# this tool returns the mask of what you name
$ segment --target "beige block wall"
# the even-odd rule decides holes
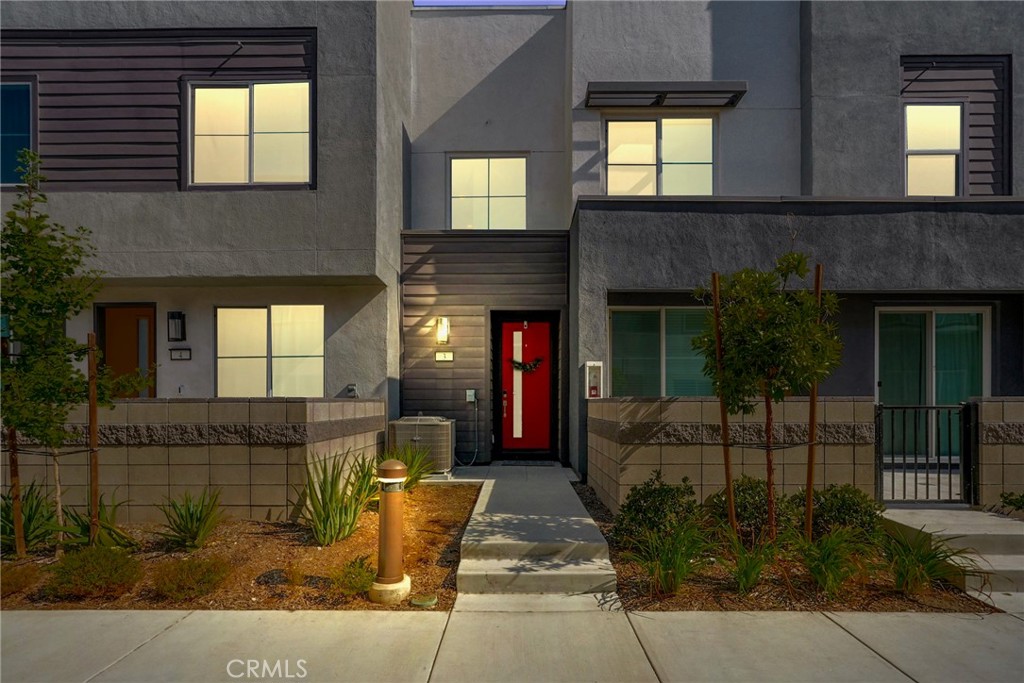
[[[979,400],[979,419],[980,445],[978,473],[979,477],[979,502],[982,506],[997,505],[1003,492],[1024,493],[1024,397],[994,397]]]

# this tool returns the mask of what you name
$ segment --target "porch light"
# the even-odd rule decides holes
[[[449,343],[450,324],[448,317],[438,317],[436,321],[436,338],[438,344],[444,345]]]
[[[181,311],[169,311],[167,318],[167,340],[170,342],[181,342],[186,341],[186,328],[185,313]]]

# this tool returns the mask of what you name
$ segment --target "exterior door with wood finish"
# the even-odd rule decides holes
[[[139,392],[138,397],[156,397],[155,375],[156,337],[155,328],[156,311],[155,306],[145,305],[107,305],[98,308],[98,335],[104,364],[111,369],[115,376],[138,372],[152,379],[149,386]]]
[[[501,322],[501,447],[504,452],[550,451],[552,447],[551,413],[552,407],[552,326],[550,322],[529,321]]]

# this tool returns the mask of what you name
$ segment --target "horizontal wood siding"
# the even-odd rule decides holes
[[[1011,130],[1009,78],[1010,74],[1009,56],[979,57],[903,57],[903,82],[902,93],[904,97],[949,98],[953,100],[968,99],[967,112],[968,137],[966,190],[969,195],[1010,195]]]
[[[238,80],[314,77],[315,39],[312,28],[274,31],[150,31],[60,32],[4,31],[0,36],[3,46],[2,78],[36,77],[38,85],[38,147],[49,189],[77,191],[175,191],[181,187],[183,131],[182,83],[185,79]]]
[[[564,232],[503,234],[455,232],[403,235],[402,276],[403,351],[402,356],[401,403],[402,415],[440,415],[456,419],[457,451],[464,461],[474,453],[474,406],[465,400],[466,388],[478,390],[480,460],[485,461],[491,456],[492,410],[490,315],[491,311],[525,310],[560,311],[560,382],[558,408],[565,434],[565,421],[567,361],[568,234]],[[450,343],[444,348],[436,344],[434,322],[439,315],[450,318]],[[454,352],[455,362],[435,362],[434,352],[441,349]],[[553,435],[555,445],[564,453],[563,434]]]

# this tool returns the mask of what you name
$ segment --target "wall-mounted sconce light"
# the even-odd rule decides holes
[[[186,326],[185,313],[180,311],[169,311],[167,315],[167,340],[170,342],[181,342],[186,341]]]
[[[450,325],[448,317],[438,317],[436,321],[436,338],[438,344],[448,344],[449,342]]]

